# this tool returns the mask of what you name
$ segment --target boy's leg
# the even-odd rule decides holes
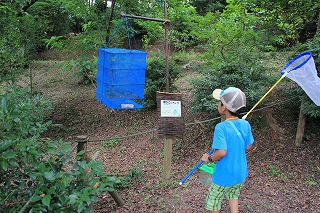
[[[240,193],[241,187],[242,189],[243,184],[237,184],[232,186],[231,186],[226,194],[226,196],[229,201],[230,212],[233,213],[238,213],[238,198]]]
[[[206,201],[205,208],[212,211],[212,213],[219,213],[221,206],[221,202],[224,196],[226,189],[226,187],[221,186],[214,184],[212,184],[209,190],[209,192],[207,196]]]
[[[229,200],[230,212],[233,213],[238,213],[238,199],[231,199]]]

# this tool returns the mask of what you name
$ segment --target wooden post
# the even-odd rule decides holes
[[[172,151],[173,138],[165,138],[164,143],[164,152],[163,169],[163,177],[166,181],[167,180],[170,178],[171,167]]]
[[[124,201],[122,199],[118,194],[116,191],[108,191],[109,193],[115,201],[119,207],[123,206],[124,205]]]
[[[304,133],[305,126],[306,120],[306,115],[303,113],[302,106],[304,102],[305,101],[301,101],[300,111],[299,116],[299,120],[297,128],[296,136],[295,141],[295,146],[299,147],[303,145],[302,144]]]
[[[165,30],[165,49],[166,67],[166,92],[169,92],[170,79],[169,70],[169,48],[168,41],[169,27],[170,21],[167,20],[167,4],[165,0],[164,2],[164,16],[165,20],[164,24]]]
[[[138,16],[126,14],[121,14],[121,16],[124,16],[132,18],[147,20],[161,22],[164,24],[165,32],[165,49],[166,69],[166,93],[169,93],[170,76],[169,71],[169,51],[168,36],[169,32],[170,20],[167,19],[167,4],[165,0],[164,2],[164,20],[153,18]],[[166,137],[164,141],[164,151],[163,172],[163,178],[165,179],[169,179],[171,170],[172,147],[173,140],[174,139],[167,136]]]
[[[171,168],[172,150],[172,147],[173,139],[171,138],[165,138],[164,143],[164,151],[163,170],[163,177],[166,181],[167,180],[170,178]],[[165,48],[166,68],[166,91],[168,94],[169,90],[169,65],[169,50],[168,41],[169,23],[171,22],[167,22],[165,21],[164,25],[165,29]],[[165,20],[167,20],[167,5],[165,0],[164,2],[164,16]]]
[[[78,144],[77,147],[77,153],[78,153],[83,150],[86,150],[87,145],[88,137],[87,135],[80,135],[76,137],[77,139]],[[81,160],[87,160],[87,156],[85,152],[82,156]]]

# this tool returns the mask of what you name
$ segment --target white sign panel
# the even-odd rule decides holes
[[[181,101],[165,100],[161,100],[161,117],[181,117]]]

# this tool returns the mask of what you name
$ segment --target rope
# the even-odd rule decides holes
[[[108,47],[108,46],[112,40],[114,36],[119,29],[122,23],[123,21],[124,23],[125,16],[123,16],[120,20],[117,26],[116,27],[116,28],[113,33],[110,37],[109,40],[105,46]]]
[[[134,31],[132,27],[130,25],[130,20],[127,16],[126,19],[126,26],[128,37],[128,43],[131,51],[131,48],[132,50],[130,39],[130,33],[132,28],[132,35],[133,33],[132,37],[135,43],[137,51],[138,49],[139,51],[139,48],[136,40],[134,35]]]
[[[132,37],[136,46],[136,49],[139,50],[139,48],[136,40],[134,34],[134,32],[131,26],[130,25],[130,19],[124,14],[116,27],[116,28],[113,33],[110,37],[108,43],[107,41],[106,48],[110,44],[114,36],[118,31],[121,25],[122,25],[125,19],[126,24],[125,25],[127,33],[127,36],[128,44],[131,51],[132,49],[130,38]],[[132,36],[130,35],[131,33],[131,28],[132,30]],[[118,46],[118,42],[117,41],[116,46]]]
[[[128,44],[130,48],[130,51],[132,49],[130,39],[130,35],[129,24],[129,20],[126,16],[126,28],[127,32]]]
[[[125,136],[121,136],[111,137],[103,139],[93,140],[89,140],[86,142],[100,142],[109,140],[113,140],[125,138],[133,137],[145,134],[152,132],[157,131],[157,129],[151,129],[153,130],[148,130],[144,132],[133,134]]]
[[[123,136],[109,137],[109,138],[94,140],[89,140],[86,142],[100,142],[104,141],[121,139],[126,138],[134,137],[149,133],[157,131],[159,129],[153,129],[134,134]],[[265,107],[257,109],[258,110],[254,110],[251,112],[255,112],[259,111],[276,106],[289,101],[296,98],[297,97],[292,97],[294,98],[287,99],[283,101],[275,103]],[[221,116],[210,119],[196,122],[185,123],[185,126],[189,126],[192,125],[205,123],[214,121],[222,118],[222,116]],[[242,115],[246,113],[244,113],[239,114]],[[71,149],[74,150],[75,148]]]

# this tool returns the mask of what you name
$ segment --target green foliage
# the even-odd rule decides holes
[[[102,162],[97,162],[92,160],[88,162],[81,160],[84,151],[80,152],[74,160],[73,154],[68,150],[71,150],[71,144],[63,141],[55,141],[39,137],[46,129],[49,124],[43,118],[43,113],[51,105],[38,96],[30,97],[24,89],[16,86],[11,86],[5,92],[0,94],[1,104],[0,119],[1,123],[0,148],[1,153],[0,158],[0,174],[1,178],[0,197],[0,212],[16,212],[20,211],[25,212],[93,212],[91,204],[98,201],[98,197],[102,192],[114,190],[114,184],[119,183],[119,180],[103,172]]]
[[[136,165],[128,171],[128,175],[122,176],[119,177],[120,181],[116,186],[118,188],[125,188],[130,186],[130,185],[133,181],[141,179],[142,175],[141,171],[140,170],[140,166],[138,165]]]
[[[1,106],[0,116],[1,124],[0,139],[3,140],[13,139],[17,136],[24,138],[31,137],[38,135],[45,131],[50,122],[45,122],[42,115],[43,111],[51,109],[51,103],[43,99],[40,95],[31,96],[27,90],[15,85],[6,88],[5,92],[0,92]]]
[[[257,32],[251,27],[255,25],[257,18],[247,13],[245,9],[233,6],[234,5],[228,5],[226,10],[221,16],[217,23],[213,23],[211,28],[206,28],[203,32],[203,40],[207,40],[208,43],[206,52],[202,58],[208,63],[200,68],[201,75],[199,75],[191,81],[193,88],[193,109],[196,111],[202,111],[213,112],[216,107],[211,97],[212,91],[216,88],[224,89],[230,86],[234,86],[243,90],[247,97],[247,108],[253,106],[262,96],[269,83],[274,81],[273,77],[270,75],[269,70],[264,64],[265,56],[261,56],[258,50],[262,43],[261,34]],[[211,39],[205,37],[209,34]],[[210,16],[209,12],[207,15]]]
[[[222,12],[226,5],[226,0],[213,0],[215,1],[209,0],[192,0],[191,3],[196,9],[199,14],[203,16],[207,14],[209,12],[213,12],[217,11]]]
[[[75,73],[77,77],[80,77],[79,84],[86,85],[94,84],[95,82],[95,78],[97,71],[97,60],[98,60],[96,56],[90,56],[83,54],[81,54],[77,59],[73,59],[69,61],[65,64],[65,68],[69,68],[71,72],[75,69],[76,69]]]
[[[152,56],[148,58],[147,63],[146,78],[145,95],[145,99],[144,103],[146,108],[155,108],[157,103],[156,102],[156,95],[157,91],[163,92],[166,91],[166,60],[164,56],[159,52]],[[178,66],[176,65],[175,61],[170,60],[169,63],[169,92],[173,92],[177,89],[174,85],[174,81],[178,78],[180,74],[180,70]]]
[[[179,2],[171,2],[170,6],[171,6],[170,10],[168,12],[168,16],[172,24],[171,25],[170,35],[172,43],[176,49],[184,49],[189,46],[193,46],[197,40],[196,36],[194,34],[199,28],[198,29],[198,24],[200,17],[197,13],[194,7],[189,4],[184,2],[182,4],[179,0]]]
[[[11,7],[7,6],[0,6],[0,38],[1,36],[0,43],[0,82],[5,81],[14,80],[17,75],[22,72],[24,66],[26,62],[25,53],[25,49],[23,46],[23,36],[20,31],[19,28],[20,25],[19,20],[16,19],[16,12]]]
[[[101,12],[102,11],[98,10],[98,6],[101,5],[101,1],[97,1],[100,3],[97,5],[92,5],[91,6],[90,1],[68,0],[59,0],[63,6],[65,11],[68,13],[68,22],[65,24],[68,24],[73,32],[81,32],[83,28],[83,25],[88,23],[91,21],[102,27],[106,25],[106,19],[101,17]]]
[[[255,57],[249,58],[244,58],[239,55],[245,61],[237,63],[220,63],[219,65],[211,66],[203,66],[201,69],[201,74],[192,79],[191,78],[192,90],[193,96],[192,107],[194,111],[216,112],[217,102],[213,100],[212,95],[212,91],[217,88],[224,89],[228,87],[233,86],[240,88],[246,95],[247,99],[247,109],[249,109],[262,97],[265,92],[265,89],[269,87],[270,82],[274,81],[272,76],[268,75],[268,69],[262,66],[264,65],[258,63],[254,64],[256,61]],[[246,64],[247,60],[251,60],[251,64]]]
[[[52,36],[63,35],[67,33],[70,28],[69,15],[61,1],[51,0],[45,0],[41,1],[36,1],[28,10],[29,14],[34,17],[34,24],[40,25],[37,34],[42,35],[41,38],[48,38]]]
[[[103,32],[98,30],[92,30],[94,23],[90,22],[84,27],[87,31],[71,39],[64,41],[62,45],[60,45],[64,48],[60,50],[72,56],[72,58],[66,62],[64,67],[65,69],[75,73],[76,76],[80,78],[79,84],[84,84],[86,85],[95,83],[95,78],[97,71],[97,51],[99,47],[103,46],[104,41]]]
[[[52,48],[62,48],[62,42],[60,42],[63,37],[64,36],[53,36],[49,39],[44,39],[45,43],[45,46],[47,49]]]
[[[315,31],[317,22],[320,5],[319,1],[305,0],[292,0],[288,1],[284,0],[277,1],[265,0],[267,1],[245,0],[232,0],[228,1],[228,2],[239,7],[240,6],[246,8],[259,17],[259,25],[255,25],[257,27],[265,29],[270,32],[268,37],[264,37],[267,39],[269,38],[271,42],[275,45],[284,47],[289,45],[296,44],[300,40],[304,41],[306,38],[310,38]]]
[[[98,201],[98,196],[103,192],[108,190],[112,191],[115,183],[120,182],[113,177],[104,173],[102,166],[102,162],[97,162],[92,160],[88,162],[80,160],[81,153],[77,155],[77,161],[74,161],[72,154],[67,151],[71,149],[70,143],[60,141],[54,141],[31,138],[33,139],[14,140],[10,147],[7,143],[5,148],[1,142],[2,154],[0,158],[1,164],[0,174],[1,173],[3,187],[1,187],[1,211],[17,211],[21,209],[23,205],[29,201],[29,205],[25,208],[30,212],[93,212],[91,204]]]
[[[245,9],[229,5],[225,11],[216,22],[211,24],[211,28],[206,28],[206,31],[202,31],[203,35],[210,35],[210,37],[207,37],[208,47],[208,58],[218,61],[222,60],[222,61],[231,63],[238,59],[238,53],[245,54],[253,54],[257,52],[258,48],[264,44],[263,39],[263,31],[256,31],[254,28],[258,20],[257,17],[247,12]]]

